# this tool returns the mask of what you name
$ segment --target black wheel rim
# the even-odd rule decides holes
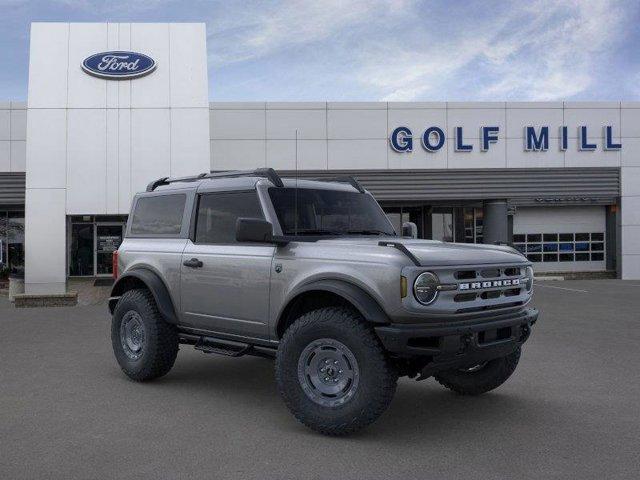
[[[323,338],[311,342],[303,351],[299,358],[298,365],[298,379],[305,394],[315,403],[325,407],[336,407],[342,405],[351,399],[357,391],[360,375],[357,360],[349,348],[342,343],[333,339]]]
[[[123,316],[120,327],[120,339],[123,350],[127,357],[133,360],[137,360],[142,356],[145,338],[145,332],[142,318],[138,312],[134,311],[129,311]]]

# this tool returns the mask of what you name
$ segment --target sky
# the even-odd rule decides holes
[[[210,101],[465,101],[640,100],[640,1],[632,0],[426,1],[398,0],[255,1],[119,0],[56,0],[46,1],[0,0],[0,100],[26,100],[28,73],[29,25],[32,21],[125,22],[206,22],[207,28]]]

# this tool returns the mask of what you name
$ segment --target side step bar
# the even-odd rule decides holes
[[[189,334],[180,332],[179,337],[180,343],[194,345],[194,348],[208,354],[218,354],[233,357],[238,357],[246,355],[250,355],[271,358],[275,358],[277,351],[273,348],[266,347],[230,340],[213,337]]]

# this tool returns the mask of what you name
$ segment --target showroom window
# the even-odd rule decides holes
[[[10,273],[21,273],[24,269],[24,211],[0,211],[0,278],[7,276]]]
[[[513,239],[514,247],[526,255],[531,262],[572,262],[605,261],[605,232],[590,232],[588,233],[538,233],[514,234]]]

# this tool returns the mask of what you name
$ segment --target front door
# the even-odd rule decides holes
[[[269,291],[271,267],[275,246],[267,244],[237,243],[235,239],[235,224],[238,217],[263,218],[263,214],[255,191],[245,192],[213,193],[199,195],[197,221],[194,238],[188,242],[182,256],[181,277],[181,290],[182,322],[187,326],[216,332],[264,339],[268,339]]]
[[[119,248],[123,238],[123,230],[124,226],[121,224],[95,224],[96,231],[95,240],[96,241],[95,252],[95,268],[96,276],[109,276],[113,275],[112,256],[113,252]]]

